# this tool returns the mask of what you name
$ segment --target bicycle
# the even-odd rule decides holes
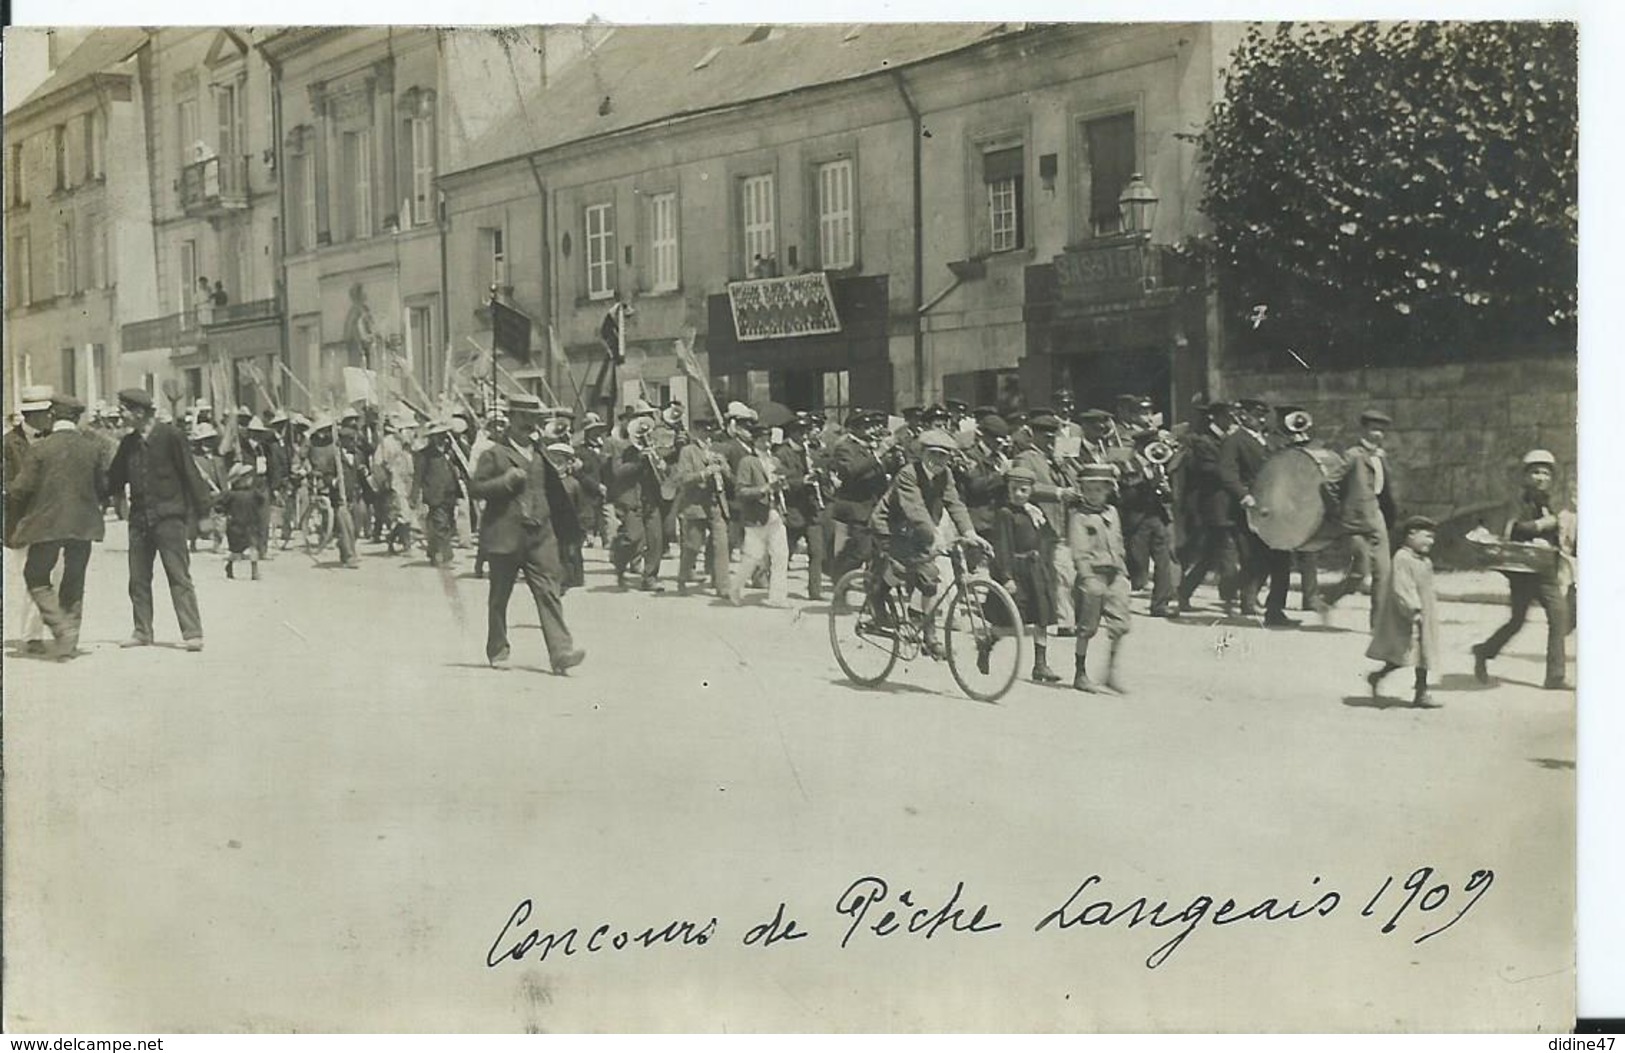
[[[959,539],[948,549],[954,577],[947,587],[939,591],[922,615],[911,615],[907,586],[873,587],[883,556],[868,568],[849,571],[836,582],[829,605],[829,638],[837,661],[849,680],[868,688],[886,681],[899,659],[911,661],[923,654],[935,660],[946,660],[956,682],[967,695],[979,701],[996,702],[1014,685],[1021,665],[1022,616],[1009,592],[992,580],[969,577],[964,553],[971,543]],[[932,647],[927,628],[944,611],[941,650]]]
[[[336,530],[336,513],[330,497],[318,487],[311,496],[299,521],[299,532],[302,539],[305,552],[313,557],[321,553],[334,538]]]

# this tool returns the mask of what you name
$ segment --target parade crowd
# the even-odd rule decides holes
[[[820,601],[829,585],[855,569],[923,600],[940,587],[940,556],[955,538],[975,551],[974,566],[1010,590],[1034,641],[1033,681],[1061,682],[1048,660],[1051,640],[1070,639],[1075,689],[1126,693],[1120,649],[1136,617],[1176,618],[1196,611],[1196,589],[1216,577],[1220,614],[1286,630],[1300,625],[1287,611],[1296,573],[1299,609],[1325,617],[1348,594],[1371,594],[1371,691],[1401,665],[1416,669],[1413,704],[1429,705],[1428,673],[1440,665],[1430,554],[1438,524],[1401,513],[1383,440],[1391,419],[1374,409],[1359,416],[1359,440],[1338,451],[1324,447],[1302,409],[1250,400],[1198,403],[1191,421],[1167,430],[1149,398],[1124,394],[1108,409],[1078,409],[1064,393],[1055,407],[1004,413],[954,402],[893,414],[858,408],[837,422],[810,411],[764,413],[735,401],[718,414],[636,401],[612,424],[517,392],[431,415],[403,403],[387,413],[369,404],[317,415],[193,404],[171,419],[143,389],[120,391],[116,411],[35,386],[23,390],[5,444],[5,542],[10,551],[7,623],[28,653],[65,660],[77,654],[86,566],[110,512],[129,522],[130,647],[153,644],[153,562],[162,563],[185,649],[203,649],[203,625],[190,573],[193,553],[223,550],[225,576],[258,580],[262,563],[291,548],[335,546],[341,568],[356,568],[363,539],[451,572],[460,548],[471,551],[473,575],[489,580],[487,661],[508,663],[507,605],[521,578],[533,595],[552,667],[560,674],[585,659],[566,625],[563,596],[584,583],[583,548],[602,546],[621,589],[702,593],[741,605],[747,590],[765,590],[765,606],[788,605],[791,554],[805,553],[805,599]],[[1555,457],[1537,449],[1524,458],[1524,488],[1492,531],[1499,540],[1552,549],[1554,559],[1529,573],[1509,573],[1512,618],[1471,653],[1479,679],[1537,602],[1547,614],[1546,688],[1562,688],[1572,607],[1574,518],[1552,498]],[[1345,571],[1320,585],[1317,554],[1273,549],[1256,532],[1254,482],[1271,456],[1292,446],[1313,449],[1325,476],[1322,497]],[[1106,662],[1088,662],[1089,644],[1105,631]]]

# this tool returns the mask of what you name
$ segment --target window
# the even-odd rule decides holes
[[[88,223],[86,239],[90,265],[90,272],[88,278],[88,287],[98,289],[107,287],[108,233],[106,228],[98,223]]]
[[[293,216],[289,228],[290,237],[295,251],[308,251],[315,248],[318,242],[317,221],[318,216],[317,199],[317,169],[315,151],[307,146],[304,152],[293,155],[291,171],[289,175],[289,202]]]
[[[680,284],[680,271],[677,194],[673,193],[659,193],[650,197],[650,245],[652,292],[667,292],[676,290]]]
[[[109,383],[107,347],[103,344],[92,345],[91,370],[87,394],[92,398],[102,397],[110,393]]]
[[[490,285],[504,287],[508,284],[505,253],[504,234],[502,227],[480,228],[479,235],[481,259],[485,261]]]
[[[55,186],[57,190],[65,190],[72,186],[69,164],[69,144],[70,140],[66,125],[58,125],[53,130],[53,140],[55,164]]]
[[[349,230],[351,238],[369,238],[374,232],[372,209],[372,154],[370,129],[345,134],[343,140],[344,179],[350,190],[348,205]]]
[[[1084,122],[1085,161],[1087,168],[1087,203],[1090,231],[1095,237],[1120,233],[1123,227],[1119,198],[1136,170],[1136,150],[1135,119],[1132,112]]]
[[[76,283],[74,233],[72,220],[57,223],[56,265],[55,270],[55,296],[66,296],[76,291]]]
[[[72,396],[78,396],[77,383],[77,349],[72,347],[60,348],[60,372],[61,390],[66,394]]]
[[[11,295],[11,307],[25,306],[31,303],[33,293],[31,279],[30,241],[28,234],[15,234],[11,240],[11,250],[5,270],[9,282]]]
[[[183,312],[191,312],[198,306],[197,293],[198,268],[197,245],[195,240],[185,240],[179,244],[179,268],[180,292],[178,301]]]
[[[184,371],[187,395],[188,400],[194,404],[203,398],[203,372],[201,367],[187,367]]]
[[[1021,146],[992,150],[983,153],[983,179],[987,189],[988,247],[991,252],[1002,252],[1020,248],[1024,245],[1024,152]]]
[[[180,164],[184,167],[198,160],[196,147],[200,139],[200,127],[198,117],[198,107],[196,98],[189,98],[177,103],[177,140]]]
[[[774,190],[774,175],[768,174],[744,178],[740,182],[740,214],[742,222],[744,258],[747,273],[752,277],[768,276],[776,267],[776,238]]]
[[[844,420],[850,404],[850,372],[843,371],[827,371],[822,374],[823,396],[821,408],[834,419]]]
[[[606,299],[615,295],[615,234],[613,224],[613,206],[607,203],[588,206],[585,212],[587,284],[588,297],[592,299]]]
[[[243,142],[241,95],[236,83],[215,86],[215,95],[217,126],[217,149],[223,169],[235,171],[237,159],[242,152]]]
[[[105,175],[105,161],[104,157],[105,139],[105,125],[100,111],[92,111],[84,116],[84,141],[85,175],[87,181],[99,179]]]
[[[15,143],[10,148],[9,157],[8,183],[10,187],[10,201],[13,206],[20,206],[26,204],[27,200],[25,177],[25,155],[23,143]]]
[[[433,310],[429,306],[408,308],[407,347],[407,360],[424,390],[433,390],[439,385],[437,364],[439,360],[434,338]]]
[[[410,121],[413,181],[412,192],[411,221],[413,225],[424,225],[434,221],[434,181],[435,175],[433,125],[431,119],[415,118]]]
[[[824,269],[837,270],[851,267],[855,261],[853,192],[853,161],[845,159],[817,166],[820,264]]]

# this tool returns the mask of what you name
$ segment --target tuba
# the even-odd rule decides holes
[[[1313,426],[1313,417],[1308,411],[1297,410],[1285,415],[1282,420],[1283,430],[1290,435],[1299,436],[1308,433]]]

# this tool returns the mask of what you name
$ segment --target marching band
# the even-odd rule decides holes
[[[974,565],[1010,589],[1037,644],[1032,679],[1053,682],[1045,648],[1050,637],[1075,639],[1075,685],[1083,690],[1123,690],[1118,650],[1128,629],[1130,596],[1145,596],[1144,615],[1174,619],[1194,611],[1196,588],[1216,576],[1221,614],[1288,629],[1300,623],[1285,613],[1290,576],[1300,573],[1304,608],[1323,616],[1347,594],[1370,587],[1373,627],[1388,586],[1397,504],[1383,440],[1391,418],[1373,409],[1361,415],[1359,441],[1339,453],[1317,442],[1308,412],[1255,399],[1199,403],[1193,421],[1168,429],[1148,396],[1124,394],[1111,412],[1072,405],[1007,412],[950,402],[894,416],[880,408],[855,408],[839,423],[807,410],[766,418],[741,402],[729,402],[721,420],[640,400],[624,409],[618,424],[545,406],[532,394],[497,398],[480,417],[470,407],[431,416],[409,403],[386,415],[370,405],[312,419],[280,409],[266,421],[243,406],[221,420],[202,402],[184,411],[174,426],[190,446],[201,512],[186,524],[191,548],[223,530],[256,579],[260,562],[315,534],[336,541],[342,567],[355,567],[357,540],[370,537],[406,552],[421,543],[431,566],[450,569],[458,543],[475,546],[475,576],[492,568],[492,664],[506,660],[505,595],[523,573],[551,630],[550,657],[559,669],[581,660],[563,623],[561,595],[584,582],[582,543],[606,548],[619,587],[661,593],[663,558],[678,545],[677,590],[687,595],[703,556],[709,594],[740,604],[747,588],[766,586],[769,606],[786,603],[791,554],[805,553],[805,598],[815,600],[847,571],[899,561],[902,546],[889,523],[900,488],[939,487],[932,465],[942,465],[951,496],[911,564],[959,539],[978,539],[986,551]],[[1537,600],[1564,629],[1549,642],[1548,686],[1561,686],[1574,531],[1561,537],[1549,497],[1551,455],[1535,451],[1522,504],[1501,538],[1509,544],[1547,544],[1562,561],[1536,579],[1513,578],[1513,620],[1473,652],[1479,675]],[[1287,505],[1316,505],[1314,538],[1280,539],[1299,509],[1281,505],[1282,451],[1297,451],[1298,492]],[[1112,641],[1111,669],[1098,684],[1083,669],[1087,642],[1103,625]],[[1315,552],[1333,542],[1348,549],[1347,571],[1332,586],[1318,587]],[[33,425],[20,422],[8,436],[7,487],[23,462]],[[516,539],[547,517],[560,550],[546,557]],[[110,448],[121,417],[98,406],[84,427]],[[30,391],[23,417],[49,404],[49,393]],[[137,619],[137,637],[151,639],[149,615]],[[525,467],[538,459],[552,466],[546,474]],[[188,637],[200,633],[188,609]]]

